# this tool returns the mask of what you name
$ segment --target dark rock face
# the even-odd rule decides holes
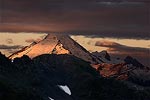
[[[99,58],[104,58],[109,61],[111,60],[110,57],[110,55],[106,52],[108,51],[103,51],[99,52],[95,51],[97,52],[93,52],[92,54]],[[104,60],[104,62],[105,62],[105,61]]]
[[[5,55],[1,54],[1,51],[0,54],[0,65],[5,65],[5,66],[11,63],[10,62],[10,61]]]
[[[129,64],[133,64],[132,65],[137,67],[140,68],[144,68],[146,66],[143,65],[135,59],[130,56],[128,56],[124,59],[125,63]]]
[[[149,67],[147,67],[142,64],[137,60],[129,56],[127,56],[124,60],[126,64],[128,64],[132,65],[133,68],[134,66],[134,70],[133,70],[128,73],[129,79],[128,80],[133,82],[134,83],[139,84],[137,85],[148,86],[149,88],[150,82],[150,71]]]
[[[102,78],[90,65],[90,64],[83,60],[74,56],[66,55],[50,55],[46,54],[48,55],[42,55],[35,58],[31,60],[28,56],[24,56],[21,58],[17,58],[12,62],[2,55],[0,55],[0,57],[1,61],[5,61],[5,63],[0,63],[0,68],[5,68],[5,70],[0,70],[0,100],[50,100],[49,97],[54,99],[55,100],[119,100],[149,100],[150,96],[149,92],[150,90],[149,89],[137,90],[134,88],[130,88],[123,82],[112,79],[110,79]],[[67,85],[71,91],[71,95],[69,95],[57,86],[59,85]]]

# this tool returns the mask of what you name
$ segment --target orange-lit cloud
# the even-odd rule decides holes
[[[148,51],[149,53],[150,51],[148,48],[135,47],[131,47],[124,45],[114,42],[108,41],[97,41],[95,44],[95,46],[108,47],[109,49],[108,48],[109,52],[113,52],[111,53],[115,52],[113,53],[117,52],[119,54],[126,54],[128,55],[133,54],[131,55],[135,54],[133,55],[145,56],[149,56],[150,58],[150,55],[147,55]]]
[[[13,40],[11,38],[7,38],[9,39],[6,39],[6,43],[11,44],[13,43]]]
[[[25,42],[29,43],[38,42],[42,40],[41,38],[34,39],[30,38],[32,39],[26,39]]]

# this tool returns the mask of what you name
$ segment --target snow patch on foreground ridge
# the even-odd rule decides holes
[[[58,87],[66,93],[70,95],[71,95],[71,92],[68,86],[66,85],[57,85]],[[50,100],[55,100],[53,98],[49,97],[47,98]]]
[[[68,86],[66,85],[62,86],[64,85],[58,85],[58,87],[68,94],[71,95],[71,92]]]
[[[55,100],[50,97],[47,97],[51,100]]]

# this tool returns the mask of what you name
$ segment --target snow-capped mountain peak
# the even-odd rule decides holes
[[[94,56],[79,44],[76,42],[71,38],[67,35],[63,34],[48,34],[44,39],[37,43],[33,43],[29,46],[28,46],[17,52],[9,56],[10,59],[15,59],[13,58],[22,57],[24,55],[26,55],[30,57],[31,58],[33,58],[40,55],[45,54],[68,54],[73,55],[91,63],[101,63],[102,61],[96,57]]]

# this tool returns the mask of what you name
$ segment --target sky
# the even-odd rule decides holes
[[[140,38],[149,39],[150,36],[149,31],[150,33],[150,19],[149,21],[150,13],[150,1],[148,0],[0,0],[0,31],[7,31],[14,32],[18,31],[29,32],[62,32],[72,34],[95,34],[101,36],[99,37],[105,36],[109,37],[130,38]]]

